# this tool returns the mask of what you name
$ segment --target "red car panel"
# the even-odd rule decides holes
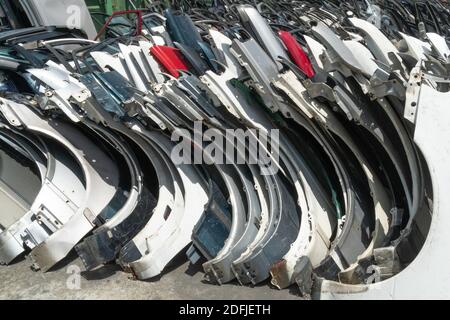
[[[155,45],[151,47],[150,52],[159,63],[173,76],[177,78],[180,76],[179,70],[188,71],[188,67],[181,54],[180,50],[172,47]]]
[[[293,62],[306,74],[308,78],[312,78],[315,74],[313,67],[307,55],[303,49],[297,41],[294,36],[288,32],[284,31],[279,31],[279,35],[282,41],[286,47]]]

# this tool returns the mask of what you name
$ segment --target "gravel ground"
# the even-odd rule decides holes
[[[0,266],[0,299],[139,299],[202,299],[213,300],[230,299],[259,300],[263,299],[270,300],[280,299],[285,300],[300,299],[297,288],[293,286],[289,289],[280,291],[271,287],[269,281],[255,287],[242,287],[237,282],[219,286],[211,285],[203,282],[203,273],[200,265],[190,265],[183,256],[177,258],[161,277],[147,281],[138,281],[131,279],[129,274],[125,273],[116,265],[108,265],[96,270],[88,272],[82,271],[82,264],[75,254],[71,255],[56,266],[49,272],[45,273],[32,271],[28,259],[22,259],[9,266]]]

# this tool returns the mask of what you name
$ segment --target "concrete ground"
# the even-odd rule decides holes
[[[265,299],[269,300],[280,299],[300,299],[297,288],[293,286],[289,289],[280,291],[271,287],[269,282],[253,287],[244,287],[236,283],[227,284],[222,286],[211,285],[203,282],[203,273],[200,265],[191,266],[183,256],[177,258],[161,277],[147,281],[137,281],[129,278],[130,274],[124,273],[117,265],[108,265],[99,269],[89,272],[82,271],[82,263],[74,253],[47,273],[37,272],[30,270],[30,261],[22,259],[9,266],[0,266],[0,299],[140,299],[200,299],[210,300],[233,299],[256,300]]]

